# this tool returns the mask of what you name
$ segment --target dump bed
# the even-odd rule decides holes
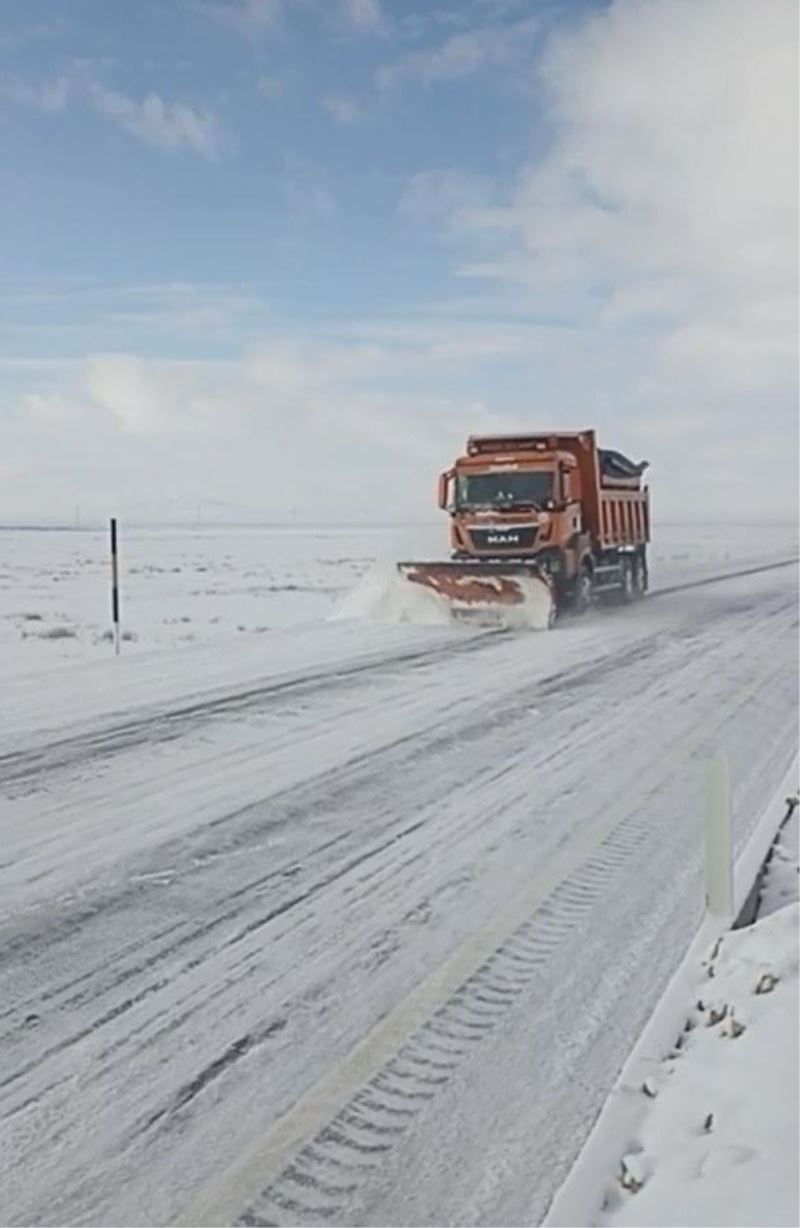
[[[588,532],[599,549],[646,544],[650,538],[648,489],[642,486],[642,476],[648,464],[632,462],[620,452],[598,448],[594,430],[571,433],[554,432],[522,433],[517,435],[473,436],[468,440],[467,452],[470,457],[492,454],[499,456],[562,452],[574,456],[576,463],[576,474],[573,478],[573,497],[579,498],[582,505],[583,529]]]

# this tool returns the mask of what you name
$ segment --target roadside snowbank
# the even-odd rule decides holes
[[[655,1097],[634,1144],[622,1160],[618,1185],[608,1193],[606,1206],[614,1209],[598,1222],[610,1225],[798,1225],[797,1157],[798,1153],[798,904],[792,904],[744,929],[730,932],[708,953],[705,984],[687,1022],[685,1040],[644,1086]]]
[[[794,895],[780,895],[779,911],[738,932],[728,930],[729,920],[709,914],[627,1060],[580,1155],[554,1199],[543,1223],[554,1228],[581,1225],[696,1225],[739,1224],[773,1226],[798,1223],[797,1147],[798,1143],[798,904],[785,907],[788,898],[797,899],[795,861]],[[798,764],[796,756],[735,862],[734,895],[738,913],[771,846],[788,852],[792,839],[791,821],[783,823],[788,797],[796,791]],[[774,852],[765,884],[763,907],[788,880],[784,856]],[[746,1198],[742,1186],[754,1191]]]

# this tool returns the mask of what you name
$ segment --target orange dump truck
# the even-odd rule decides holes
[[[469,437],[465,453],[439,478],[439,505],[451,515],[451,561],[445,562],[399,563],[399,570],[409,580],[433,590],[457,612],[523,604],[536,586],[547,588],[554,609],[571,608],[581,613],[600,595],[613,595],[628,602],[644,595],[648,586],[649,496],[641,481],[648,462],[634,463],[619,452],[598,448],[593,430],[570,433],[539,433]]]

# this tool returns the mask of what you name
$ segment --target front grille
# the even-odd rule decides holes
[[[537,526],[522,526],[508,525],[470,528],[469,532],[474,550],[478,552],[529,550],[534,546],[537,534]]]

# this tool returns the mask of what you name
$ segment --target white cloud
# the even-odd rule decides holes
[[[239,29],[242,33],[256,35],[264,31],[275,29],[282,21],[286,7],[285,0],[194,0],[192,7],[201,15],[224,22]]]
[[[33,391],[23,395],[20,405],[22,416],[34,424],[40,424],[45,428],[71,426],[74,416],[74,407],[68,398],[61,392],[52,390]]]
[[[325,98],[322,103],[323,109],[333,118],[335,122],[343,126],[351,126],[363,121],[367,116],[362,106],[356,99],[346,96],[338,95]]]
[[[54,115],[65,110],[68,104],[78,99],[88,99],[97,111],[146,143],[166,151],[189,148],[212,160],[218,155],[222,142],[221,127],[215,115],[206,109],[193,107],[183,102],[169,103],[153,92],[139,102],[115,90],[108,89],[94,81],[87,63],[75,63],[72,71],[49,80],[32,82],[16,78],[0,79],[0,95],[17,105],[32,107],[43,113]]]
[[[337,210],[337,201],[327,182],[327,177],[317,165],[304,158],[291,155],[284,160],[285,172],[280,182],[280,188],[288,206],[298,218],[313,216],[319,218],[331,217]]]
[[[761,477],[788,508],[796,490],[794,467],[783,462],[796,434],[798,148],[796,94],[797,8],[793,0],[618,0],[552,40],[539,68],[555,133],[549,151],[526,172],[506,209],[478,211],[469,221],[484,243],[494,230],[497,253],[461,271],[525,286],[530,307],[577,319],[585,335],[603,339],[608,351],[620,354],[617,418],[646,446],[649,436],[662,440],[661,470],[674,473],[676,490],[682,482],[695,510],[702,506],[704,464],[725,446],[730,478],[727,494],[740,507],[768,496],[753,489],[754,436],[770,438],[782,455]]]
[[[268,312],[263,300],[244,287],[204,286],[177,283],[148,286],[121,288],[115,293],[113,305],[102,305],[99,319],[87,320],[86,332],[96,337],[101,333],[119,337],[134,327],[151,336],[154,332],[175,342],[187,337],[214,338],[216,342],[241,342],[244,337],[263,327]]]
[[[283,0],[243,0],[239,7],[240,19],[245,25],[254,26],[273,26],[283,14]]]
[[[7,356],[0,354],[0,370],[23,366],[32,371],[49,365],[62,366],[64,361],[47,353],[62,352],[65,346],[73,353],[94,349],[115,352],[125,347],[167,349],[177,354],[201,344],[206,347],[210,337],[217,348],[243,345],[264,333],[273,316],[269,304],[255,286],[238,283],[103,283],[88,279],[66,279],[9,282],[3,288],[4,299],[11,309],[3,331]],[[28,357],[12,357],[14,346],[22,345]]]
[[[382,505],[397,517],[427,513],[431,478],[473,428],[557,423],[596,426],[608,444],[649,458],[658,516],[727,517],[791,514],[796,491],[797,186],[795,6],[787,0],[617,0],[551,41],[538,69],[548,111],[537,118],[551,136],[545,154],[522,171],[504,203],[486,182],[452,166],[427,170],[409,181],[399,206],[405,216],[442,226],[476,242],[460,271],[472,274],[469,320],[453,321],[458,302],[432,320],[421,309],[407,321],[337,321],[325,342],[266,336],[265,314],[234,286],[208,295],[170,286],[138,308],[175,334],[176,324],[213,333],[227,320],[227,340],[244,351],[227,362],[167,362],[124,353],[94,353],[75,370],[8,371],[21,390],[0,413],[0,455],[10,467],[5,503],[59,499],[69,507],[78,470],[90,489],[110,472],[120,493],[145,488],[239,500],[276,516],[302,485],[308,514],[357,514]],[[285,164],[284,190],[291,207],[323,215],[336,207],[319,167],[294,158]],[[422,81],[470,72],[488,62],[486,49],[450,41],[402,69]],[[110,350],[132,342],[104,334],[90,345]],[[128,99],[116,122],[140,115]],[[302,476],[290,470],[291,456],[302,457]]]
[[[53,40],[63,35],[69,28],[69,19],[61,15],[47,20],[35,21],[26,26],[20,26],[15,29],[11,28],[11,20],[7,21],[7,29],[0,31],[0,50],[14,50],[34,44]]]
[[[375,373],[384,359],[384,353],[377,347],[357,344],[337,345],[303,342],[290,339],[278,339],[264,342],[243,361],[242,369],[248,378],[277,396],[284,398],[325,388],[334,388],[344,383],[351,385]]]
[[[339,0],[339,10],[342,18],[349,27],[361,32],[373,33],[385,29],[386,19],[379,0]]]
[[[792,34],[797,12],[792,0],[762,0],[756,7],[747,0],[672,0],[617,3],[581,30],[554,43],[542,69],[559,133],[549,157],[531,172],[515,206],[525,246],[552,279],[572,279],[586,262],[621,285],[629,285],[637,278],[688,277],[694,289],[716,298],[723,289],[786,288],[793,278],[786,261],[792,250],[797,183],[795,72]]]
[[[414,220],[445,225],[452,233],[457,233],[474,211],[483,211],[492,194],[491,184],[485,177],[456,168],[436,168],[415,174],[408,182],[401,196],[398,206],[399,213]]]
[[[396,519],[431,516],[430,479],[460,448],[469,431],[508,429],[557,420],[567,426],[596,425],[607,443],[651,459],[659,515],[699,516],[709,507],[718,515],[790,514],[781,473],[793,469],[790,451],[776,448],[769,406],[759,400],[759,432],[746,445],[726,428],[713,398],[694,403],[667,389],[673,412],[663,413],[664,368],[654,363],[651,337],[528,321],[415,317],[340,321],[324,340],[271,334],[229,360],[167,360],[120,352],[92,353],[82,362],[7,373],[24,391],[0,413],[0,452],[12,466],[4,482],[4,505],[15,514],[63,514],[79,497],[88,509],[91,497],[118,508],[147,495],[149,515],[164,514],[164,499],[222,499],[245,506],[269,518],[281,518],[287,507],[301,506],[304,515],[349,518],[381,505]],[[688,366],[711,345],[722,381],[727,363],[741,360],[714,336],[671,331],[667,340],[679,350],[669,358]],[[706,437],[706,447],[696,450],[697,432]],[[290,462],[302,459],[302,473]]]
[[[538,17],[529,17],[522,20],[502,24],[486,25],[452,35],[434,49],[412,53],[380,68],[376,74],[376,84],[380,90],[387,90],[415,80],[428,85],[438,82],[465,78],[482,69],[505,67],[530,55],[532,41],[541,29]]]
[[[261,74],[257,81],[257,89],[259,94],[271,101],[274,101],[280,98],[285,94],[287,84],[285,76],[274,74]]]
[[[442,323],[426,331],[410,321],[408,326],[372,340],[313,340],[274,336],[228,361],[169,361],[128,353],[97,353],[59,373],[47,367],[0,416],[0,455],[12,458],[12,471],[3,486],[3,504],[15,514],[59,515],[80,499],[85,508],[132,505],[146,495],[152,515],[163,514],[167,499],[221,499],[252,507],[266,517],[279,519],[290,506],[300,506],[306,516],[353,517],[381,507],[389,518],[433,518],[431,479],[461,444],[467,431],[510,422],[487,409],[474,389],[458,391],[456,380],[482,360],[503,357],[513,340],[501,332],[482,338],[480,330],[450,330]]]
[[[173,151],[183,148],[188,148],[210,159],[216,158],[220,152],[222,136],[218,119],[210,112],[181,102],[169,103],[153,92],[139,102],[119,92],[95,86],[91,92],[93,103],[99,112],[139,139],[164,151]]]
[[[67,75],[61,75],[52,79],[33,83],[13,77],[0,81],[0,97],[4,97],[18,105],[29,106],[46,113],[57,113],[65,108],[69,100],[73,85],[71,77]]]
[[[131,434],[166,434],[185,420],[192,407],[191,384],[191,369],[184,364],[149,362],[131,354],[103,354],[88,358],[80,379],[80,389],[91,404],[109,415],[122,431]]]

